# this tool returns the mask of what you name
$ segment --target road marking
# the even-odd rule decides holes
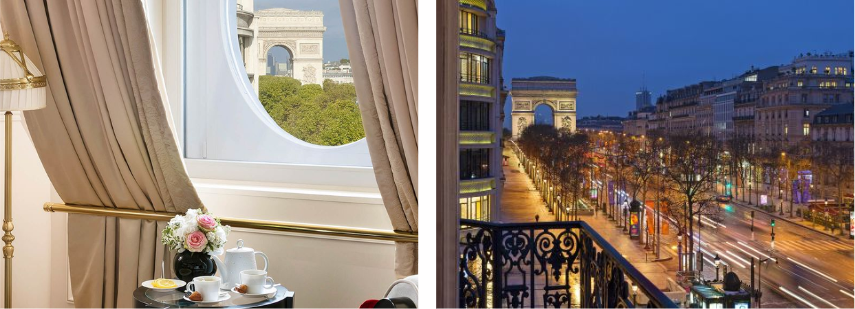
[[[855,295],[852,294],[847,292],[846,291],[841,289],[841,290],[838,291],[843,292],[841,293],[845,294],[850,297],[855,298]]]
[[[819,271],[809,267],[806,265],[796,261],[788,257],[787,259],[801,266],[818,274],[836,283],[839,281],[823,273],[819,272]]]
[[[780,286],[780,290],[788,294],[797,299],[810,306],[813,308],[818,309],[818,307],[809,302],[805,299],[788,290],[782,286]]]
[[[726,242],[727,244],[732,246],[737,249],[741,251],[755,259],[760,260],[758,257],[752,254],[737,246],[729,242]]]
[[[804,288],[800,286],[798,286],[798,290],[799,289],[821,301],[835,308],[839,308],[830,302],[820,297]]]
[[[755,252],[766,258],[770,258],[770,260],[774,261],[778,261],[774,258],[771,258],[770,256],[763,253],[757,250],[752,247],[741,241],[738,242],[738,243]]]
[[[735,264],[743,268],[747,268],[746,266],[740,263],[733,258],[720,251],[716,251],[717,255],[729,259]]]

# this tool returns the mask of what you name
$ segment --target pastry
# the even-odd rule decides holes
[[[246,293],[248,289],[247,285],[243,284],[242,284],[234,289],[241,294],[245,294]]]
[[[202,299],[202,294],[197,291],[195,291],[187,298],[193,301],[201,301]]]

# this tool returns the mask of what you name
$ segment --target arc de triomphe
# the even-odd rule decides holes
[[[517,139],[525,128],[534,123],[535,108],[544,103],[553,109],[553,124],[557,129],[566,128],[572,132],[576,132],[576,104],[577,92],[575,79],[564,79],[552,77],[534,77],[530,78],[513,78],[510,94],[512,98],[511,126],[512,138]]]
[[[326,28],[323,24],[323,11],[303,11],[281,8],[272,8],[256,11],[255,16],[258,27],[255,43],[258,54],[258,75],[266,75],[267,55],[271,48],[278,46],[285,47],[292,56],[291,67],[292,77],[299,80],[304,84],[323,84],[323,36]]]

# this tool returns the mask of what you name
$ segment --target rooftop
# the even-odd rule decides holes
[[[842,104],[837,104],[827,108],[816,115],[817,117],[822,116],[844,115],[849,114],[853,114],[853,104],[849,103],[844,103]]]
[[[557,81],[555,82],[562,81],[576,81],[576,79],[574,78],[561,78],[549,76],[534,76],[536,77],[522,78],[513,78],[512,81]]]

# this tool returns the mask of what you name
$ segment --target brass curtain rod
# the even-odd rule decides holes
[[[277,221],[231,218],[220,217],[221,223],[233,227],[257,229],[284,232],[364,239],[418,243],[418,233],[358,228],[308,224]],[[124,218],[163,221],[169,221],[176,215],[181,213],[157,212],[114,208],[86,205],[80,205],[48,202],[44,204],[44,212],[59,212],[105,216]]]

